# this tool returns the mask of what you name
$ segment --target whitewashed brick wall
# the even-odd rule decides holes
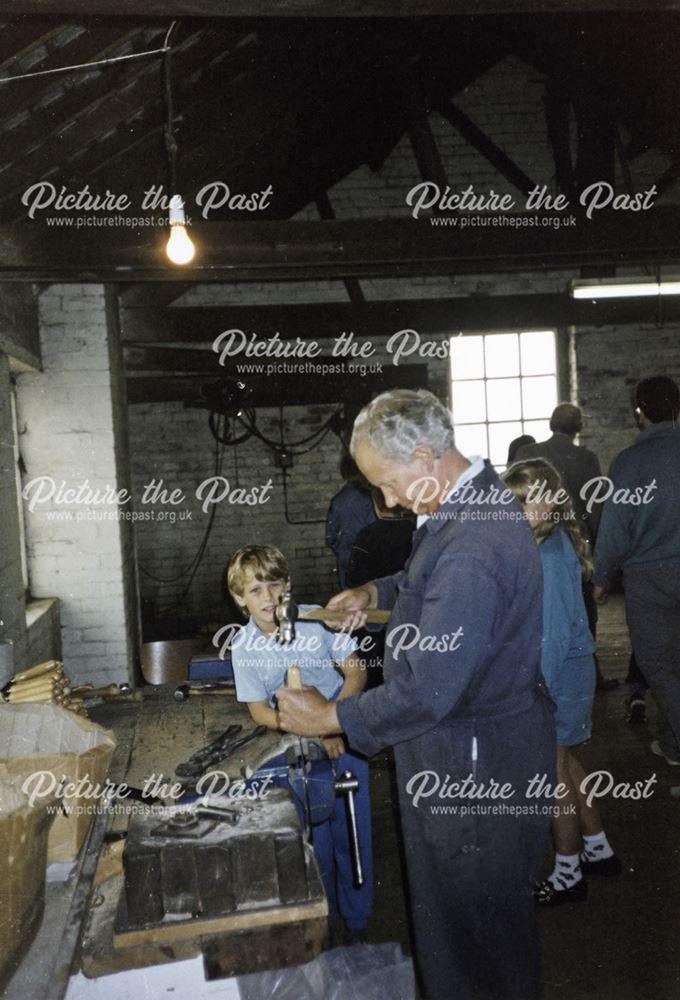
[[[52,285],[40,295],[39,308],[43,372],[18,377],[20,444],[26,468],[24,484],[43,475],[74,489],[87,480],[92,489],[124,489],[124,462],[119,450],[125,445],[113,432],[120,419],[113,411],[123,402],[113,394],[111,366],[120,365],[119,348],[114,342],[107,317],[105,288],[100,285]],[[124,573],[129,564],[123,530],[118,520],[109,518],[116,508],[93,505],[60,503],[50,500],[25,513],[31,591],[34,597],[60,597],[65,668],[76,680],[100,683],[129,680],[137,651],[131,642]]]

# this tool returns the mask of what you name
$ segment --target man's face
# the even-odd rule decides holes
[[[407,463],[387,458],[371,446],[365,438],[360,438],[356,451],[355,460],[361,471],[371,484],[380,488],[385,499],[386,506],[392,508],[399,505],[418,514],[430,513],[436,509],[440,502],[442,490],[434,475],[437,462],[431,450],[425,446],[419,446],[415,449],[411,460]]]
[[[290,580],[263,581],[256,578],[249,567],[245,573],[245,578],[243,595],[233,595],[240,608],[245,608],[258,627],[264,632],[272,632],[277,624],[275,616],[275,611],[284,592],[289,588]]]

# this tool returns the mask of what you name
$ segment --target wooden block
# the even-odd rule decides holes
[[[195,851],[187,844],[165,844],[160,851],[163,909],[165,914],[195,916],[199,911],[199,903]]]
[[[237,907],[247,905],[252,906],[278,903],[278,874],[273,834],[264,834],[237,838],[232,843],[232,859],[234,894]]]
[[[275,839],[275,849],[278,878],[279,894],[282,903],[287,904],[301,902],[309,898],[309,892],[304,851],[301,835],[294,832],[278,834]]]
[[[202,850],[200,863],[197,867],[197,879],[201,910],[202,915],[207,917],[232,912],[236,906],[234,891],[232,864],[232,853],[227,845],[213,845]]]
[[[308,921],[282,925],[229,935],[202,939],[205,977],[207,981],[270,969],[277,969],[309,962],[319,954],[328,933],[327,920],[321,916]]]

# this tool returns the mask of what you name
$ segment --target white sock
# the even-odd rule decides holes
[[[613,856],[614,852],[607,839],[605,832],[601,831],[595,835],[583,835],[584,849],[582,856],[584,860],[593,861],[603,860]]]
[[[570,888],[582,880],[582,875],[580,867],[580,859],[578,854],[572,855],[563,855],[556,852],[554,868],[548,880],[556,891],[562,891]]]

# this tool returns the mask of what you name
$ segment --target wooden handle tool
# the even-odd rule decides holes
[[[312,608],[299,612],[299,620],[324,621],[343,621],[351,612],[327,608]],[[373,624],[383,624],[388,622],[392,612],[382,609],[366,609],[364,612],[367,622]]]
[[[302,686],[301,672],[299,666],[293,665],[288,668],[286,678],[286,687],[297,690],[302,690],[303,684]]]

